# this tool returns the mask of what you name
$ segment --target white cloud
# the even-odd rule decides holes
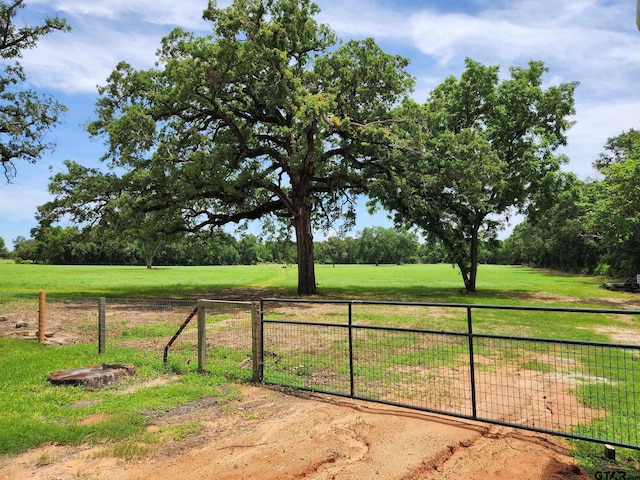
[[[102,85],[119,61],[126,61],[138,68],[148,68],[154,65],[156,51],[160,46],[161,39],[175,27],[181,27],[188,31],[210,30],[210,23],[202,20],[202,13],[207,4],[204,0],[185,0],[178,2],[171,0],[92,0],[88,1],[68,0],[34,0],[29,7],[46,6],[47,10],[40,13],[40,17],[55,14],[67,19],[73,28],[69,33],[54,33],[40,39],[38,48],[25,52],[23,62],[30,82],[40,88],[59,90],[68,93],[91,93],[96,91],[96,85]]]
[[[504,19],[473,17],[463,14],[438,15],[432,12],[425,11],[413,16],[410,23],[411,36],[414,43],[423,53],[437,58],[440,63],[445,64],[458,60],[462,57],[483,58],[500,64],[503,60],[526,59],[545,57],[562,57],[569,46],[573,43],[580,43],[579,38],[589,38],[581,32],[538,26],[534,27],[517,23]]]
[[[31,5],[42,4],[58,12],[61,16],[68,17],[73,24],[73,18],[78,19],[90,17],[98,18],[127,23],[146,22],[158,25],[169,26],[179,25],[191,29],[201,29],[206,24],[202,19],[202,13],[207,6],[206,0],[118,0],[37,0],[30,2]]]
[[[373,37],[378,40],[404,38],[402,26],[407,20],[407,15],[411,12],[395,4],[393,10],[384,8],[370,1],[364,0],[327,0],[319,2],[322,10],[318,18],[319,23],[328,24],[342,39]]]
[[[462,57],[471,57],[489,63],[508,64],[521,63],[530,59],[540,59],[548,63],[558,64],[570,72],[588,72],[591,68],[600,71],[624,65],[638,65],[640,54],[637,47],[637,33],[630,27],[627,32],[613,29],[613,13],[619,12],[619,8],[614,6],[609,9],[603,7],[595,8],[592,2],[569,2],[540,2],[544,8],[523,8],[529,2],[512,2],[504,9],[491,9],[476,15],[437,12],[432,10],[422,10],[411,16],[409,23],[412,43],[424,53],[435,58],[443,65],[458,61]],[[600,27],[593,26],[594,16],[605,19]],[[590,4],[589,12],[585,8],[576,8],[582,4]],[[402,35],[406,35],[406,28]]]
[[[592,167],[592,163],[604,149],[604,146],[608,139],[616,136],[632,128],[640,129],[640,99],[633,99],[628,101],[622,100],[608,103],[580,104],[576,105],[579,115],[576,119],[577,123],[573,126],[568,135],[569,142],[565,152],[570,156],[571,162],[568,168],[582,178],[593,177],[597,174]]]
[[[139,68],[150,68],[155,60],[155,53],[159,46],[160,39],[159,35],[135,33],[126,36],[116,35],[96,24],[92,36],[85,36],[81,41],[71,33],[62,38],[49,42],[43,40],[37,49],[28,52],[22,62],[26,70],[30,82],[41,88],[55,89],[68,93],[96,93],[96,86],[105,84],[107,78],[119,61],[126,61]]]

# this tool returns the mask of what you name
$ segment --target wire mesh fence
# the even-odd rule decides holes
[[[252,321],[252,305],[248,302],[201,302],[204,338],[200,337],[197,318],[185,322],[198,306],[197,300],[138,300],[109,298],[104,305],[106,348],[120,347],[150,350],[161,360],[169,340],[168,364],[181,370],[199,363],[198,344],[202,342],[207,359],[203,369],[211,371],[219,367],[232,371],[230,376],[248,380],[258,364],[265,382],[415,408],[428,411],[640,449],[640,345],[619,342],[615,344],[524,336],[536,322],[546,322],[551,333],[556,319],[577,316],[576,325],[588,322],[587,315],[607,315],[610,320],[636,318],[640,311],[487,306],[477,305],[414,304],[346,301],[339,302],[263,299],[258,322]],[[52,343],[97,342],[99,333],[99,302],[97,298],[73,298],[46,302],[47,340]],[[11,320],[1,325],[17,334],[34,335],[38,316],[38,303],[12,304]],[[16,323],[25,323],[30,326],[17,331]],[[506,322],[498,310],[507,310]]]
[[[0,335],[5,337],[36,338],[39,327],[40,308],[43,308],[45,321],[44,327],[47,344],[62,345],[72,343],[94,341],[98,315],[98,299],[83,297],[59,299],[53,301],[46,299],[43,306],[38,303],[38,296],[2,304],[1,315],[8,320],[0,323]]]
[[[108,298],[105,303],[105,337],[106,349],[110,346],[140,348],[155,352],[161,358],[165,346],[185,320],[197,306],[197,300],[124,299]],[[173,352],[183,351],[188,352],[197,340],[197,327],[195,323],[186,327],[174,344]],[[195,361],[195,352],[192,357]]]
[[[354,330],[354,371],[356,384],[353,391],[358,397],[375,398],[391,403],[406,404],[425,409],[463,415],[472,414],[468,407],[470,372],[466,366],[468,362],[468,350],[463,338],[455,335],[432,334],[428,335],[418,331],[388,330],[384,328],[361,327]]]
[[[72,298],[48,298],[45,305],[39,305],[37,299],[11,303],[9,315],[12,321],[4,321],[0,326],[5,329],[0,333],[18,337],[34,338],[38,329],[39,309],[45,309],[46,325],[46,341],[51,344],[96,343],[96,351],[104,352],[114,348],[142,349],[150,352],[176,370],[184,370],[186,365],[195,368],[198,364],[198,323],[195,314],[199,300],[76,297]],[[209,353],[212,369],[217,355],[221,355],[226,359],[233,354],[244,359],[251,355],[251,311],[248,302],[207,301],[203,311],[206,317]],[[18,324],[25,327],[16,328]]]
[[[619,344],[473,333],[472,311],[479,308],[486,317],[492,315],[491,306],[393,304],[383,305],[377,302],[315,302],[311,301],[264,299],[262,308],[263,368],[264,382],[398,405],[455,416],[640,449],[640,346]],[[562,315],[636,315],[640,312],[575,309],[538,309],[523,307],[523,313],[553,312]],[[457,326],[457,331],[432,330],[438,323],[437,315],[443,315]],[[394,326],[381,326],[381,316],[389,316]],[[404,322],[410,324],[409,328],[398,327]]]
[[[481,418],[496,419],[536,429],[572,434],[582,437],[640,447],[638,428],[640,421],[640,359],[638,346],[632,346],[533,339],[499,338],[487,336],[474,338],[476,370],[477,415]]]
[[[181,371],[187,366],[197,367],[201,370],[215,369],[217,360],[225,360],[225,364],[231,365],[235,362],[240,369],[247,370],[247,375],[236,374],[236,376],[249,378],[251,374],[251,364],[246,364],[246,359],[251,357],[252,344],[251,339],[251,302],[243,302],[204,300],[129,300],[109,299],[105,305],[106,343],[123,347],[143,348],[156,352],[170,368]],[[209,361],[201,361],[201,356]]]
[[[348,345],[348,329],[341,326],[287,323],[269,323],[263,325],[264,347],[263,362],[264,380],[270,383],[281,384],[297,388],[314,388],[329,393],[344,395],[350,395],[350,369]]]
[[[243,379],[250,379],[253,373],[252,350],[253,346],[252,339],[252,302],[231,301],[201,300],[198,304],[199,325],[197,329],[200,335],[198,343],[199,366],[200,370],[211,370],[217,367],[216,361],[223,359],[235,367],[236,372],[226,372]]]

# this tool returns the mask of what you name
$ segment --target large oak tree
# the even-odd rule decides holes
[[[98,117],[89,127],[91,134],[106,137],[108,150],[104,158],[114,170],[109,174],[93,173],[93,179],[78,182],[77,166],[70,165],[70,173],[57,175],[51,186],[57,198],[46,210],[57,214],[81,212],[85,219],[102,216],[126,195],[139,210],[180,212],[182,230],[195,231],[249,219],[274,217],[294,227],[297,247],[298,294],[316,294],[313,246],[313,227],[353,218],[353,198],[367,189],[361,169],[378,150],[376,145],[388,143],[390,110],[410,89],[413,81],[406,71],[407,60],[383,52],[372,39],[337,44],[334,32],[314,19],[319,7],[308,0],[236,0],[228,8],[216,8],[213,1],[203,15],[213,24],[213,34],[201,37],[177,29],[163,40],[156,69],[136,70],[121,62],[102,89],[97,108]],[[77,196],[88,182],[95,190],[95,200]]]

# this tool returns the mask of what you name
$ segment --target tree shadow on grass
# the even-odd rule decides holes
[[[100,298],[190,300],[207,299],[237,301],[257,301],[263,298],[282,298],[320,300],[344,300],[434,303],[461,304],[553,306],[581,308],[595,308],[636,309],[640,308],[640,295],[634,294],[611,297],[603,290],[600,296],[587,298],[569,297],[541,291],[503,290],[491,289],[468,293],[462,288],[449,288],[421,286],[387,286],[319,287],[319,294],[311,296],[299,296],[295,287],[285,286],[240,286],[232,284],[217,284],[212,286],[174,285],[167,286],[149,285],[140,285],[120,287],[106,287],[101,290],[80,288],[72,294],[64,293],[47,293],[47,301],[75,301]],[[38,292],[5,292],[2,300],[31,301],[38,301]]]
[[[273,297],[288,298],[298,298],[295,288],[283,287],[271,287],[267,288],[255,287],[239,287],[235,285],[216,285],[212,287],[200,286],[196,287],[175,285],[170,287],[142,286],[119,288],[106,288],[100,291],[79,289],[72,294],[62,293],[51,293],[46,296],[47,301],[75,301],[105,297],[109,299],[119,298],[124,299],[150,299],[187,300],[210,299],[236,301],[257,301],[261,298]],[[10,295],[12,300],[38,301],[38,293],[30,292],[17,292]]]
[[[321,290],[319,297],[351,300],[399,301],[429,303],[466,304],[509,305],[550,306],[573,308],[594,308],[633,309],[640,308],[640,295],[629,294],[625,298],[609,297],[604,290],[601,295],[595,297],[583,298],[560,295],[541,291],[505,290],[487,289],[469,293],[460,288],[433,288],[421,286],[387,287],[360,287],[354,288],[327,288]]]

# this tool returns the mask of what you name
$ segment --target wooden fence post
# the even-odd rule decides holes
[[[253,376],[252,381],[256,383],[261,383],[263,380],[263,353],[262,349],[263,345],[262,340],[262,325],[260,309],[260,302],[252,302],[252,306],[251,310],[252,314],[252,356]]]
[[[46,312],[46,293],[43,291],[39,291],[39,328],[37,333],[38,343],[44,343],[45,337]]]
[[[106,336],[106,297],[100,297],[99,300],[98,325],[98,346],[99,354],[105,354]]]

